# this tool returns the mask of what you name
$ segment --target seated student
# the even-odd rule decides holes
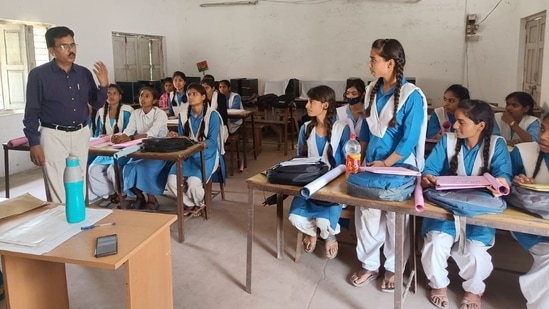
[[[175,71],[172,78],[174,90],[170,93],[169,98],[169,109],[168,116],[173,116],[177,117],[181,111],[187,111],[187,98],[185,93],[186,77],[184,73],[180,71]]]
[[[95,123],[96,130],[93,137],[109,136],[121,132],[126,128],[129,122],[129,118],[133,111],[132,106],[121,104],[122,96],[122,89],[116,84],[110,84],[108,87],[106,104],[97,113]],[[92,201],[102,196],[109,196],[99,205],[103,207],[109,206],[110,203],[117,204],[120,202],[116,192],[115,185],[117,184],[114,166],[114,160],[112,156],[97,156],[90,165],[88,169],[88,176],[89,180],[88,187],[88,192],[89,200]],[[121,168],[128,160],[119,160],[118,164]]]
[[[469,90],[465,87],[458,84],[453,84],[445,90],[443,97],[443,106],[434,109],[430,116],[427,131],[427,138],[439,140],[444,132],[443,126],[445,122],[449,122],[450,126],[447,132],[454,132],[453,125],[455,122],[455,118],[454,114],[459,102],[466,99],[470,99]]]
[[[422,179],[422,186],[426,188],[435,186],[437,176],[453,175],[464,176],[482,175],[487,171],[507,186],[510,181],[512,171],[509,153],[504,139],[498,136],[491,135],[494,123],[494,114],[489,104],[479,100],[462,100],[454,113],[456,120],[454,124],[455,133],[446,133],[436,145],[427,159]],[[451,255],[460,270],[459,275],[465,280],[462,285],[465,292],[460,305],[460,309],[479,309],[481,305],[481,297],[485,289],[484,281],[490,274],[493,268],[490,254],[486,251],[493,246],[495,238],[495,228],[471,225],[466,225],[466,240],[463,255],[459,253],[455,240],[456,236],[455,223],[451,221],[424,218],[422,228],[422,234],[425,240],[422,252],[421,261],[431,289],[429,300],[438,308],[450,308],[446,290],[449,283],[447,268],[447,260]],[[500,194],[494,190],[491,190],[496,197]]]
[[[200,83],[204,88],[206,90],[208,102],[210,107],[215,110],[220,114],[223,121],[224,127],[222,133],[223,138],[223,142],[225,142],[227,138],[228,134],[228,124],[227,103],[225,95],[224,95],[215,89],[215,83],[213,79],[207,78],[202,80]]]
[[[175,90],[172,77],[166,77],[166,78],[162,80],[162,83],[164,88],[164,92],[160,97],[158,101],[158,107],[168,113],[169,113],[170,99],[170,93],[171,93]]]
[[[525,92],[519,92],[513,92],[506,97],[506,105],[505,112],[495,114],[496,124],[501,136],[505,138],[508,145],[513,146],[518,143],[537,141],[539,126],[539,119],[535,117],[533,111],[535,103],[531,95]]]
[[[138,209],[145,208],[153,210],[157,210],[159,205],[154,194],[163,194],[165,181],[167,177],[170,164],[162,160],[155,160],[135,159],[131,158],[123,169],[123,184],[124,192],[130,196],[135,196],[136,200],[131,206],[131,208]],[[121,135],[113,135],[112,139],[113,143],[122,143],[141,138],[154,137],[165,137],[168,132],[167,125],[167,114],[155,106],[158,96],[156,90],[150,87],[143,87],[140,91],[139,99],[141,108],[134,111],[131,115],[128,125]],[[145,201],[144,192],[148,193],[148,200]],[[161,187],[157,184],[162,183]]]
[[[204,87],[198,84],[190,84],[187,90],[187,94],[189,101],[189,106],[187,112],[181,112],[179,116],[179,124],[178,133],[170,131],[167,136],[170,137],[183,136],[198,141],[205,142],[207,146],[204,151],[205,169],[208,180],[216,170],[220,161],[220,145],[222,145],[220,131],[222,121],[219,113],[210,107]],[[197,153],[183,161],[183,175],[185,183],[185,187],[183,199],[186,214],[191,214],[196,217],[201,215],[202,208],[205,204],[204,199],[205,192],[202,184],[201,161],[200,153]],[[172,165],[167,181],[167,188],[172,194],[177,195],[177,185],[176,166]]]
[[[237,93],[231,92],[231,83],[227,80],[221,80],[219,83],[219,92],[226,97],[226,103],[227,109],[235,109],[244,110],[244,109],[240,95]],[[237,118],[228,118],[228,124],[229,134],[235,133],[243,123],[243,119]]]
[[[337,120],[345,121],[348,125],[351,133],[356,135],[361,145],[361,163],[365,156],[366,148],[367,131],[366,129],[367,125],[364,116],[365,82],[361,79],[353,79],[348,82],[346,91],[344,95],[345,100],[348,104],[336,108],[336,114]]]
[[[522,247],[529,251],[533,258],[533,263],[529,271],[519,278],[520,286],[523,294],[527,301],[527,309],[542,309],[549,308],[549,237],[513,232],[513,235]],[[518,185],[523,183],[530,184],[549,184],[549,114],[546,114],[543,118],[540,126],[538,142],[523,143],[517,144],[511,153],[511,158],[513,166],[513,183]]]
[[[307,93],[308,101],[306,105],[307,113],[312,119],[301,126],[299,134],[297,152],[298,156],[313,157],[321,157],[321,160],[333,168],[345,162],[344,144],[349,140],[349,128],[344,121],[333,120],[335,115],[335,92],[330,87],[322,85],[310,89]],[[342,205],[336,204],[330,206],[320,205],[313,200],[309,200],[296,196],[292,201],[289,216],[290,222],[299,230],[305,234],[303,241],[304,252],[310,253],[315,250],[317,239],[317,228],[319,231],[319,237],[326,240],[325,245],[325,254],[328,259],[334,259],[338,252],[338,244],[335,236],[341,231],[338,222],[342,209]]]

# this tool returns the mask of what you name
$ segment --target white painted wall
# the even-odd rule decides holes
[[[181,70],[190,76],[199,76],[195,63],[207,59],[212,74],[218,79],[240,77],[259,78],[261,90],[265,80],[280,80],[294,77],[307,80],[343,80],[350,76],[371,79],[367,64],[371,43],[378,38],[397,38],[404,46],[407,58],[405,74],[416,77],[419,85],[435,105],[439,105],[444,89],[453,82],[467,84],[473,97],[501,104],[508,93],[519,89],[521,81],[520,27],[521,18],[549,9],[547,0],[504,0],[480,27],[481,41],[466,43],[464,38],[466,13],[476,13],[481,21],[499,0],[470,1],[456,0],[422,0],[416,3],[378,0],[336,0],[314,5],[262,2],[255,6],[233,6],[202,8],[199,4],[209,2],[221,2],[233,0],[157,0],[154,7],[150,6],[151,1],[125,0],[69,3],[61,0],[44,1],[13,1],[3,4],[0,18],[42,22],[68,26],[75,31],[75,39],[79,45],[77,62],[90,68],[95,60],[102,60],[111,68],[113,63],[111,33],[115,31],[165,36],[166,72]],[[0,116],[0,141],[22,135],[21,115]],[[12,173],[29,168],[28,156],[19,156],[13,165]],[[549,109],[549,85],[543,88],[540,102],[545,109]],[[549,48],[545,48],[543,79],[549,80]],[[0,168],[0,176],[4,175],[3,164]],[[546,30],[546,43],[549,36]]]

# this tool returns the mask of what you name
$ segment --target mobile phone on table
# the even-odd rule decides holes
[[[95,253],[95,257],[100,257],[117,254],[118,248],[118,239],[117,234],[110,234],[112,235],[108,235],[97,237],[96,242]]]

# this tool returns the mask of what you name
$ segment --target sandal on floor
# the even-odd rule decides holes
[[[152,210],[156,211],[159,210],[159,206],[160,208],[158,201],[154,201],[156,202],[147,202],[146,205],[146,209],[148,210]]]
[[[333,240],[331,241],[327,241],[325,245],[326,251],[326,257],[329,259],[333,259],[337,256],[338,252],[338,244],[337,240]]]
[[[386,271],[381,286],[381,291],[383,292],[390,293],[394,293],[395,287],[394,278],[395,280],[395,275],[394,273],[390,271]]]
[[[193,217],[193,218],[202,216],[203,210],[205,206],[193,206],[191,211],[190,216]]]
[[[144,199],[138,199],[140,198],[136,199],[134,203],[131,204],[131,208],[136,210],[144,208],[146,205],[146,203]]]
[[[443,289],[432,289],[430,293],[429,298],[430,302],[436,307],[440,309],[448,309],[449,307],[449,302],[447,294],[447,289],[445,288],[441,288]]]
[[[317,237],[310,236],[308,235],[304,235],[302,243],[303,245],[303,250],[307,253],[312,253],[315,249],[317,241]]]
[[[378,278],[379,274],[377,271],[372,271],[361,268],[362,269],[357,272],[352,274],[350,278],[350,281],[353,286],[357,287],[361,287],[366,285],[373,281],[374,281]],[[361,282],[358,280],[362,278],[366,276],[366,278]]]
[[[481,307],[481,302],[480,297],[483,295],[478,295],[470,292],[466,292],[461,301],[459,309],[480,309]],[[471,298],[471,294],[479,297],[479,299],[478,300]]]

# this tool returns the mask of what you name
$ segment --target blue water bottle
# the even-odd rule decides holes
[[[66,167],[64,173],[64,183],[66,202],[66,216],[68,223],[77,223],[83,221],[85,218],[84,184],[82,173],[79,163],[79,158],[70,154],[66,161]]]

